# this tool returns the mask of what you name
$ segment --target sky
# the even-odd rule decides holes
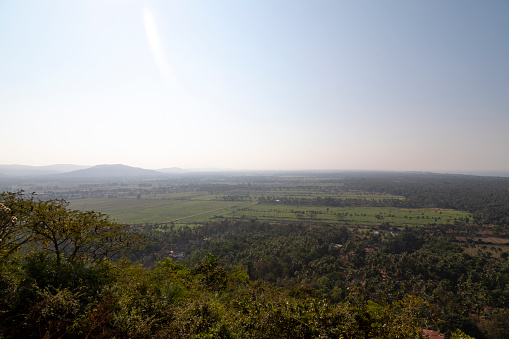
[[[173,167],[255,170],[343,170],[462,171],[474,170],[509,171],[509,2],[457,0],[398,1],[252,0],[239,1],[101,0],[0,0],[0,164],[44,165],[59,164],[122,164],[150,169]]]

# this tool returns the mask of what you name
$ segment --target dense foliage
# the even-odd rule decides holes
[[[160,262],[150,270],[124,262],[117,263],[56,265],[55,261],[47,257],[31,256],[21,261],[2,267],[1,286],[2,297],[0,330],[4,337],[86,338],[90,337],[169,338],[205,337],[218,338],[311,338],[315,337],[338,338],[419,338],[421,333],[421,319],[429,310],[429,305],[424,301],[411,295],[396,302],[381,304],[369,301],[363,302],[354,298],[340,303],[334,303],[302,293],[275,289],[270,285],[250,281],[245,271],[240,267],[227,270],[212,256],[207,256],[200,262],[190,267],[175,263],[169,259]]]
[[[252,222],[225,221],[207,224],[199,228],[167,231],[164,236],[157,236],[157,231],[153,231],[154,242],[166,248],[173,246],[174,252],[183,251],[187,253],[187,263],[192,264],[209,253],[216,255],[229,265],[243,265],[252,280],[268,281],[296,295],[305,294],[331,303],[341,304],[346,301],[362,304],[375,301],[378,305],[391,305],[412,296],[426,303],[428,312],[421,315],[421,325],[437,329],[445,333],[452,333],[457,328],[477,338],[506,338],[509,334],[509,260],[494,258],[489,252],[473,255],[467,254],[448,232],[441,233],[439,229],[431,233],[423,228],[406,229],[396,234],[392,231],[359,233],[333,225],[273,224]]]
[[[465,175],[402,173],[387,173],[348,179],[347,186],[374,192],[385,192],[406,197],[411,205],[422,207],[434,207],[449,208],[471,212],[478,223],[493,223],[509,226],[509,178],[503,177],[482,177]]]

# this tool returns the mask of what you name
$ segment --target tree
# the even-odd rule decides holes
[[[129,226],[111,221],[106,215],[98,212],[72,210],[68,208],[69,203],[63,200],[53,200],[43,201],[35,199],[34,195],[27,197],[22,191],[14,193],[2,193],[1,197],[4,208],[1,219],[2,227],[0,231],[3,239],[3,232],[9,244],[3,245],[3,257],[11,254],[24,245],[30,243],[34,245],[36,249],[45,253],[54,255],[58,266],[60,266],[64,258],[72,262],[87,259],[95,261],[114,256],[121,252],[141,244],[141,236],[131,231]],[[9,225],[9,216],[12,220]]]
[[[4,192],[0,193],[0,261],[4,260],[16,252],[22,246],[33,241],[33,231],[26,227],[29,217],[31,213],[34,200],[34,195],[25,196],[21,190],[17,192]]]

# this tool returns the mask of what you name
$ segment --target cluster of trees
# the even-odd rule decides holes
[[[410,208],[421,207],[415,203],[415,202],[397,198],[344,198],[322,197],[305,198],[293,197],[282,197],[274,196],[270,197],[264,196],[258,197],[258,202],[266,204],[285,204],[289,205],[312,206],[343,207],[391,207]]]
[[[169,259],[159,262],[155,267],[148,269],[125,262],[57,266],[53,260],[36,256],[29,256],[15,263],[20,267],[2,266],[0,278],[1,313],[0,320],[0,333],[7,338],[28,338],[33,337],[58,338],[240,338],[421,338],[422,319],[429,311],[429,305],[418,297],[410,296],[393,303],[362,302],[354,298],[340,303],[333,303],[312,296],[305,290],[288,291],[275,289],[269,284],[251,281],[242,267],[229,267],[219,264],[217,258],[209,255],[193,266],[177,264]]]
[[[483,177],[462,175],[438,174],[418,174],[406,173],[392,174],[385,174],[345,179],[345,187],[373,192],[383,192],[405,197],[411,204],[421,207],[438,207],[455,209],[472,213],[477,223],[491,223],[505,226],[509,224],[509,178],[503,177]]]
[[[175,246],[186,253],[185,264],[196,265],[208,252],[216,255],[228,266],[242,265],[252,280],[269,282],[295,295],[306,295],[336,305],[343,305],[346,301],[356,306],[371,303],[384,307],[402,302],[411,295],[425,303],[427,311],[419,316],[421,326],[435,329],[450,335],[458,328],[476,338],[505,338],[509,336],[509,261],[505,258],[497,258],[487,255],[471,255],[464,252],[464,248],[445,230],[416,228],[408,229],[396,234],[390,232],[357,234],[344,227],[312,224],[276,224],[228,220],[220,222],[209,223],[197,228],[186,228],[165,232],[163,237],[155,230],[146,232],[153,238],[152,245],[164,247]]]

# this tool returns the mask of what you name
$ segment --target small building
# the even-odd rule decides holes
[[[436,331],[428,329],[423,329],[422,331],[425,338],[432,339],[444,339],[445,337],[445,335],[443,335]]]

